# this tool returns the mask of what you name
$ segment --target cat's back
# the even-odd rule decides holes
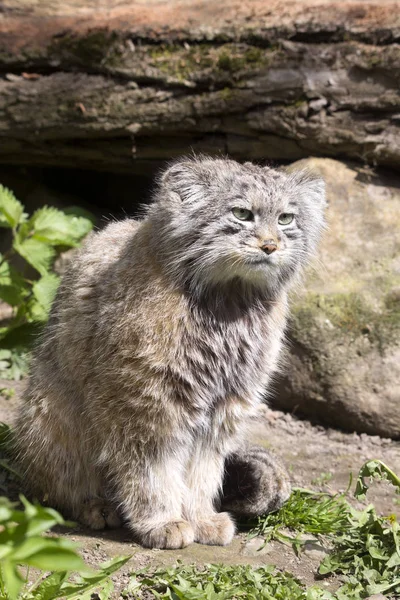
[[[102,305],[112,285],[114,274],[127,246],[134,244],[135,237],[140,227],[140,222],[130,219],[118,222],[112,222],[102,230],[89,235],[65,272],[40,344],[35,354],[35,367],[32,371],[32,377],[36,378],[40,367],[51,365],[52,370],[67,371],[73,369],[76,374],[89,368],[90,360]]]
[[[71,267],[66,274],[66,278],[84,273],[85,278],[98,279],[114,263],[118,260],[127,244],[132,243],[140,227],[140,222],[133,219],[128,219],[121,221],[116,221],[109,224],[103,229],[89,235],[77,256],[71,263]]]
[[[141,223],[130,218],[123,221],[109,223],[103,230],[89,234],[81,248],[74,257],[63,276],[60,288],[53,307],[53,314],[59,312],[61,305],[68,303],[71,310],[78,309],[80,304],[88,303],[91,299],[95,300],[96,296],[102,293],[102,289],[106,286],[127,245],[133,243]]]

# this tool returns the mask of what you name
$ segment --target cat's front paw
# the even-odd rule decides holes
[[[235,526],[231,518],[228,513],[217,513],[212,515],[206,519],[197,521],[195,525],[195,541],[202,544],[213,545],[219,545],[223,546],[228,544],[231,542],[235,532]]]
[[[261,447],[254,446],[237,452],[228,457],[225,466],[225,477],[223,487],[222,509],[231,511],[235,514],[246,517],[251,517],[268,513],[280,508],[289,497],[291,492],[290,478],[286,469],[280,460],[267,450]]]
[[[140,534],[140,540],[143,546],[151,548],[168,549],[176,549],[183,548],[190,544],[194,541],[194,532],[192,526],[187,521],[181,520],[176,520],[154,528],[144,534]]]

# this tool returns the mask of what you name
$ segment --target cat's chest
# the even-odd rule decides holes
[[[279,345],[279,338],[274,331],[273,322],[264,310],[254,314],[246,315],[230,322],[213,320],[193,322],[191,329],[183,336],[180,350],[180,362],[187,378],[192,382],[193,394],[211,406],[218,403],[225,397],[240,397],[251,398],[258,394],[268,372],[268,356],[271,351],[271,347]],[[277,354],[277,347],[271,354]]]

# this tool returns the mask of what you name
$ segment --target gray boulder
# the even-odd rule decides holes
[[[288,334],[290,342],[284,376],[277,383],[272,404],[280,408],[334,427],[395,438],[400,436],[400,178],[392,174],[375,174],[371,171],[329,159],[312,158],[295,163],[291,168],[305,165],[322,174],[326,182],[329,205],[328,212],[328,227],[321,245],[317,264],[307,274],[304,288],[293,297],[291,323]]]

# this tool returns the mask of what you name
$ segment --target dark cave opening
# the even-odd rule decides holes
[[[68,206],[79,206],[92,212],[96,217],[97,225],[101,227],[110,219],[117,219],[129,216],[137,216],[140,212],[140,207],[150,202],[154,185],[155,177],[165,163],[156,161],[150,168],[146,168],[144,174],[122,174],[113,172],[51,167],[0,165],[0,183],[11,190],[23,204],[29,215],[36,209],[45,205],[55,206],[62,209]]]

